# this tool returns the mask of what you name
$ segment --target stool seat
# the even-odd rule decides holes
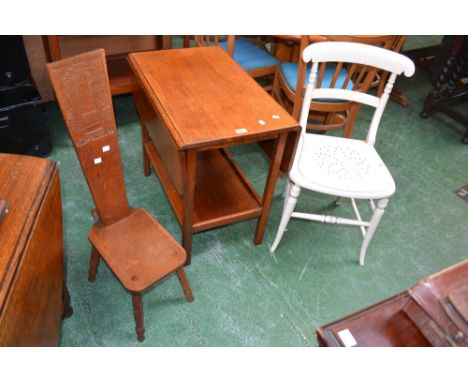
[[[113,224],[106,226],[96,224],[89,233],[88,238],[125,288],[133,292],[141,292],[156,282],[182,266],[186,260],[186,252],[175,239],[144,209],[132,209],[130,215]]]

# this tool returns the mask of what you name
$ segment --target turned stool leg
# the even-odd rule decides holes
[[[145,335],[144,319],[143,306],[143,302],[142,297],[140,293],[132,293],[132,299],[134,314],[135,324],[135,328],[137,335],[138,340],[143,342],[145,338],[144,333]]]
[[[96,275],[98,266],[100,261],[100,255],[98,251],[96,250],[94,246],[92,246],[92,250],[90,258],[90,263],[88,279],[90,282],[94,282],[95,280]]]
[[[190,286],[185,274],[183,267],[180,267],[176,272],[177,275],[184,292],[186,299],[191,303],[194,299]]]

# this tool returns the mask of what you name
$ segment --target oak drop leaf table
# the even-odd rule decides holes
[[[284,160],[286,142],[289,134],[297,141],[299,124],[268,94],[219,46],[192,48],[133,53],[129,55],[129,60],[141,89],[134,93],[135,104],[141,119],[144,169],[146,176],[150,175],[150,162],[156,171],[182,229],[182,244],[187,252],[189,265],[193,233],[252,218],[259,217],[253,242],[258,245],[262,242],[276,182],[281,164]],[[259,195],[225,149],[230,146],[260,141],[273,139],[275,143],[263,195]]]

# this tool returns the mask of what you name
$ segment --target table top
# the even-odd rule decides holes
[[[202,47],[133,53],[129,55],[129,60],[137,79],[168,130],[179,149],[199,148],[225,145],[271,138],[281,132],[294,131],[298,129],[299,124],[219,46]]]

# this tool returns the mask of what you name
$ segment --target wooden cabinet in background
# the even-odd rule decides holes
[[[0,198],[8,201],[8,212],[0,223],[0,346],[55,346],[59,344],[61,321],[64,310],[63,296],[68,294],[63,282],[64,272],[61,197],[59,175],[55,162],[33,157],[4,154],[0,154]]]
[[[67,36],[48,35],[42,37],[43,44],[47,62],[52,62],[81,53],[99,48],[103,48],[106,52],[107,65],[111,91],[112,95],[131,93],[138,89],[138,85],[128,63],[127,58],[128,53],[137,51],[167,49],[171,47],[171,36]]]

